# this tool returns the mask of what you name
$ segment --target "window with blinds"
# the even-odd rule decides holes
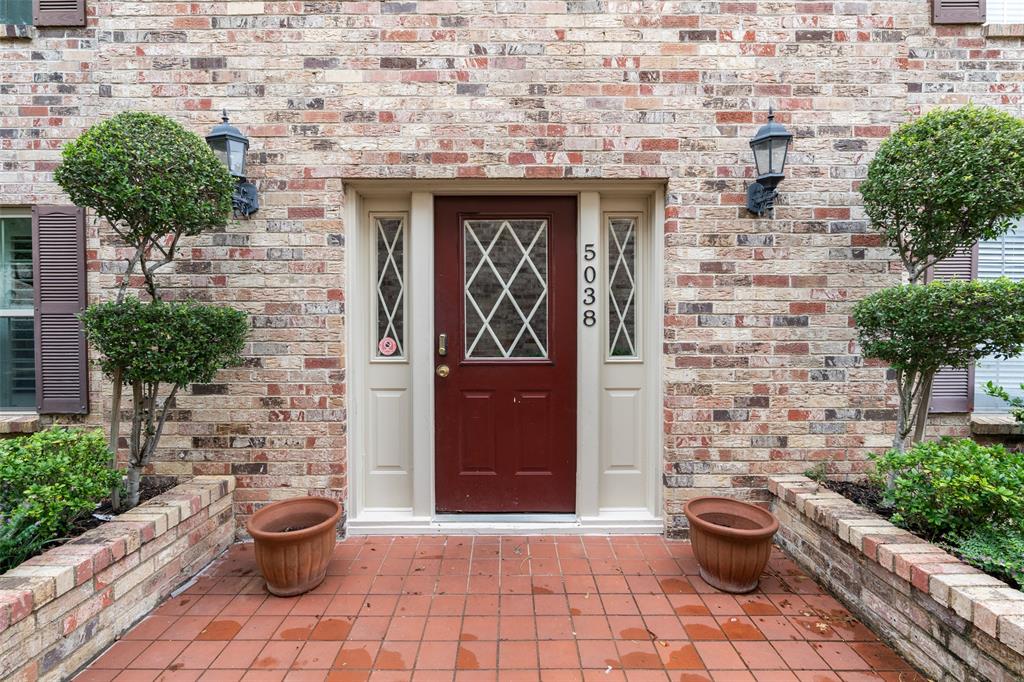
[[[34,302],[32,248],[32,221],[29,215],[0,215],[0,410],[31,410],[35,408]]]
[[[987,0],[985,11],[986,12],[985,21],[986,24],[1013,24],[1024,23],[1024,0]]]
[[[988,280],[1004,277],[1016,280],[1024,279],[1024,219],[1015,229],[998,239],[980,242],[978,248],[978,280]],[[1002,386],[1012,395],[1023,395],[1020,386],[1024,381],[1024,356],[1003,360],[986,358],[979,362],[975,371],[975,412],[1007,412],[1007,407],[1003,401],[987,396],[984,391],[984,385],[989,380]],[[1024,21],[1024,11],[1022,11],[1019,21]],[[1001,4],[996,0],[994,4]]]

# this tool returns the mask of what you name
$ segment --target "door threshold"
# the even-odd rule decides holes
[[[621,514],[580,517],[575,514],[438,514],[432,517],[374,511],[349,520],[345,531],[351,535],[606,535],[610,534],[637,535],[661,535],[664,531],[664,520],[647,514]]]

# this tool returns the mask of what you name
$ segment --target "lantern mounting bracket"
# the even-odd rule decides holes
[[[778,195],[778,191],[773,188],[769,188],[756,181],[747,186],[747,210],[762,217],[767,211],[774,209],[774,201]]]

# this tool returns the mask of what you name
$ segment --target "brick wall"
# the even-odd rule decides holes
[[[826,586],[865,623],[935,682],[1007,682],[1024,678],[1024,593],[956,559],[945,551],[892,524],[842,496],[822,488],[803,476],[782,476],[770,478],[771,506],[781,525],[775,541],[813,577]]]
[[[977,101],[1020,111],[1021,38],[984,38],[978,26],[931,27],[928,0],[736,2],[622,2],[606,0],[423,0],[356,2],[336,0],[90,2],[86,30],[39,30],[33,38],[0,40],[6,72],[0,78],[0,205],[61,199],[50,177],[61,143],[100,118],[128,108],[165,113],[203,134],[217,121],[221,106],[252,140],[250,163],[264,206],[255,219],[191,241],[184,261],[165,279],[194,297],[241,306],[254,316],[247,365],[180,396],[152,474],[233,474],[237,476],[236,511],[242,517],[267,500],[307,492],[345,497],[345,326],[343,186],[347,178],[665,178],[668,190],[665,246],[664,463],[668,524],[680,526],[682,502],[696,494],[729,489],[743,497],[765,500],[767,475],[800,471],[828,459],[837,474],[862,471],[864,454],[889,444],[894,403],[881,368],[862,362],[853,347],[849,305],[869,291],[898,281],[898,268],[867,228],[855,188],[873,151],[894,126],[931,107]],[[748,143],[771,103],[796,136],[775,218],[754,220],[742,207],[753,164]],[[106,231],[89,223],[91,297],[105,297],[125,256]],[[107,409],[99,377],[94,377],[93,422]]]
[[[21,682],[40,680],[65,680],[107,646],[175,589],[192,577],[232,542],[235,530],[232,506],[233,477],[197,477],[66,543],[29,560],[0,576],[0,679]]]

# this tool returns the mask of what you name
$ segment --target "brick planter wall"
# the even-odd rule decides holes
[[[964,563],[939,548],[900,528],[842,496],[824,488],[804,476],[771,477],[772,509],[782,525],[776,541],[814,578],[825,585],[859,617],[917,667],[939,682],[973,682],[979,680],[1007,682],[1024,678],[1024,594]]]
[[[62,545],[31,559],[0,577],[0,679],[20,681],[69,679],[71,675],[175,589],[198,572],[233,541],[235,524],[232,512],[234,477],[201,475]]]

